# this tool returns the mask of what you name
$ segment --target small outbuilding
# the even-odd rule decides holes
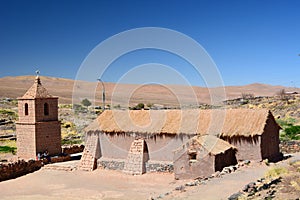
[[[217,171],[222,171],[223,168],[228,166],[237,164],[237,160],[235,156],[236,152],[236,148],[228,143],[212,135],[205,135],[203,136],[196,136],[190,139],[187,143],[183,145],[174,152],[174,169],[175,179],[202,178],[207,177]]]

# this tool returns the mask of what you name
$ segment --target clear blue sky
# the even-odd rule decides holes
[[[203,46],[215,62],[226,85],[243,85],[257,82],[270,84],[300,87],[300,32],[300,0],[243,0],[229,1],[200,0],[190,1],[156,0],[146,1],[136,0],[120,1],[108,0],[91,1],[65,0],[38,1],[30,0],[23,1],[7,0],[0,0],[0,64],[1,70],[0,77],[33,74],[38,67],[42,75],[75,79],[78,68],[91,50],[104,40],[120,32],[139,27],[162,27],[172,29],[183,33],[191,37]],[[113,67],[103,76],[103,80],[112,82],[117,81],[120,75],[136,65],[152,62],[157,62],[172,66],[182,73],[192,85],[202,85],[201,81],[193,76],[193,71],[181,60],[164,52],[144,51],[123,56],[115,62]]]

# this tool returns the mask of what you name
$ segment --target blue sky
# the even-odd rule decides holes
[[[39,1],[29,0],[25,1],[5,0],[0,0],[0,77],[8,76],[31,75],[38,68],[42,75],[75,79],[78,70],[85,58],[99,43],[116,34],[130,29],[144,27],[162,27],[178,31],[192,38],[204,47],[216,64],[226,85],[243,85],[257,82],[275,85],[295,86],[300,87],[299,77],[300,73],[300,17],[300,1],[296,0],[247,0],[227,1],[215,0],[175,1],[167,0],[135,1],[131,0],[125,1],[93,1],[63,0]],[[106,73],[101,76],[104,81],[115,82],[129,70],[139,65],[150,63],[161,63],[174,68],[192,85],[203,85],[201,77],[195,76],[193,69],[188,63],[174,55],[165,52],[152,50],[141,50],[124,55],[114,62]],[[176,78],[168,83],[176,84]],[[141,81],[132,79],[133,83]]]

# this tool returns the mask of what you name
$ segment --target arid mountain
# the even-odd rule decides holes
[[[255,96],[273,96],[282,89],[291,92],[300,92],[300,88],[289,88],[281,86],[275,86],[257,83],[243,86],[227,86],[223,89],[219,88],[208,89],[203,87],[193,86],[194,87],[175,85],[144,85],[126,84],[104,83],[105,87],[106,100],[106,104],[121,105],[133,105],[141,102],[147,104],[157,104],[175,106],[179,104],[184,105],[192,105],[196,103],[210,103],[211,97],[210,92],[218,90],[225,91],[226,95],[225,99],[230,99],[242,97],[242,93],[249,93]],[[101,84],[89,82],[71,80],[62,78],[46,77],[41,77],[42,84],[46,87],[51,94],[59,97],[60,103],[72,103],[72,97],[75,103],[77,103],[84,98],[89,98],[93,103],[96,98],[97,99],[96,104],[100,105],[102,100],[102,88]],[[0,98],[16,98],[22,96],[33,83],[36,77],[32,76],[19,76],[17,77],[6,77],[0,78]]]

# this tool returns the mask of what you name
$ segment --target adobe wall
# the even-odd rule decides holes
[[[67,154],[73,154],[83,152],[85,146],[83,145],[66,145],[62,146],[62,153]]]
[[[36,113],[35,110],[35,104],[33,100],[18,100],[18,112],[19,114],[18,119],[19,117],[18,122],[27,123],[31,123],[35,122]],[[25,106],[26,102],[28,105],[28,115],[25,115]]]
[[[39,152],[43,152],[48,151],[50,155],[57,155],[62,153],[61,146],[61,141],[60,122],[58,121],[50,121],[46,122],[37,122],[36,125],[36,153]]]
[[[262,160],[261,151],[261,138],[260,136],[250,137],[245,137],[239,136],[241,137],[234,137],[230,138],[226,137],[222,137],[220,138],[228,142],[237,148],[237,150],[236,157],[238,161],[247,160]]]
[[[58,121],[58,99],[56,98],[49,98],[45,99],[36,99],[35,102],[35,111],[36,121]],[[49,107],[49,113],[48,115],[44,115],[44,104],[47,103]]]
[[[262,159],[267,159],[270,161],[277,161],[281,159],[282,159],[282,155],[280,152],[279,143],[280,145],[279,132],[279,128],[274,119],[272,116],[269,116],[267,123],[265,127],[264,132],[261,137],[261,145],[262,155]]]
[[[186,135],[178,136],[173,135],[169,136],[165,135],[163,136],[158,136],[149,138],[145,138],[148,147],[149,157],[150,160],[161,161],[173,161],[173,150],[174,150],[183,144],[188,141],[191,136]],[[106,134],[99,134],[101,153],[102,153],[102,157],[116,159],[126,159],[131,145],[135,138],[135,137],[124,134],[116,134],[112,135]]]
[[[35,128],[35,124],[22,124],[16,123],[17,141],[17,148],[18,146],[17,152],[17,156],[24,159],[35,159],[36,157],[36,153],[35,149],[36,147]]]
[[[189,160],[189,156],[186,148],[182,148],[184,149],[177,151],[175,156],[174,163],[174,171],[175,179],[193,179],[201,177],[207,177],[214,173],[215,172],[214,167],[214,156],[212,156],[206,153],[205,155],[207,155],[200,158],[198,156],[197,160],[193,161],[193,162]]]
[[[214,167],[215,165],[215,171],[219,171],[221,172],[224,167],[229,167],[227,166],[235,165],[237,164],[237,160],[235,154],[235,150],[231,149],[230,149],[222,153],[215,156],[215,162]]]
[[[24,161],[24,160],[20,160],[14,163],[4,164],[0,164],[0,182],[3,181],[19,177],[26,174],[33,172],[40,169],[43,166],[42,161],[38,161],[30,160],[27,162]]]

